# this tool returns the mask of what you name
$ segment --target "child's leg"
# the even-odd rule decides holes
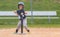
[[[24,28],[29,32],[29,30],[27,26],[27,19],[26,17],[23,21]]]
[[[16,34],[20,28],[21,24],[21,21],[19,21],[17,25]]]

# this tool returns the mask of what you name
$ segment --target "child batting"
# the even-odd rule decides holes
[[[24,10],[24,3],[23,2],[19,2],[18,5],[18,10],[15,10],[14,13],[17,14],[17,15],[19,19],[19,21],[17,25],[16,32],[17,34],[19,29],[20,29],[21,25],[21,18],[20,18],[22,14],[23,16],[23,24],[24,28],[28,31],[26,32],[30,32],[30,31],[27,26],[27,21],[26,14],[27,14]]]

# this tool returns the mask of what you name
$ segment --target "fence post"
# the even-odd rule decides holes
[[[31,25],[33,22],[33,16],[32,5],[32,0],[30,0],[30,4],[31,12]]]

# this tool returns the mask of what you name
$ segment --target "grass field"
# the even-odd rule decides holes
[[[31,28],[60,28],[60,24],[33,24],[35,25],[31,24],[29,25],[28,23],[28,27]],[[5,28],[3,29],[8,28],[6,29],[12,28],[16,28],[18,26],[16,25],[0,25],[0,29],[1,29]]]
[[[31,19],[28,19],[28,26],[31,27],[38,27],[38,28],[42,27],[45,28],[43,27],[48,28],[52,28],[50,27],[56,28],[54,27],[60,28],[60,20],[59,22],[60,19],[51,19],[51,22],[49,24],[48,19],[34,19],[32,25],[31,23]],[[0,28],[15,28],[17,26],[18,20],[19,19],[0,19]],[[11,18],[11,17],[10,16],[10,18]]]
[[[32,2],[33,6],[33,10],[42,11],[40,10],[44,11],[47,10],[45,11],[49,10],[48,11],[54,10],[56,11],[60,10],[60,0],[33,0],[33,4]],[[25,10],[30,10],[30,0],[24,0],[26,1],[22,0],[17,0],[19,1],[15,0],[3,0],[5,1],[1,0],[0,1],[0,11],[7,11],[16,10],[17,8],[17,6],[18,2],[23,1],[25,4]]]

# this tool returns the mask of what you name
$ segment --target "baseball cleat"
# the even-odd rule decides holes
[[[30,32],[30,30],[27,30],[27,32]]]
[[[27,31],[30,35],[30,30],[28,30]]]
[[[18,30],[16,30],[16,33],[18,33]]]

